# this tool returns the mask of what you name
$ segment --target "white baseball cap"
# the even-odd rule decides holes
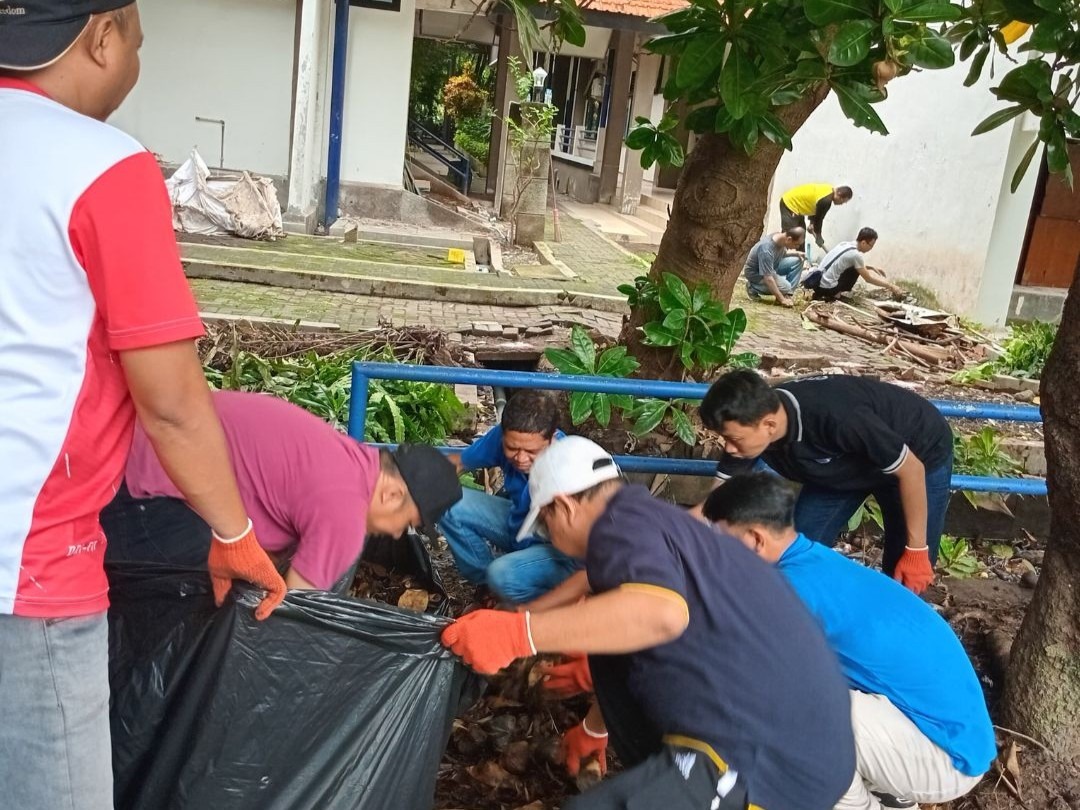
[[[621,473],[610,454],[591,440],[580,436],[569,436],[554,442],[535,459],[529,474],[529,493],[532,505],[516,538],[520,540],[535,533],[540,510],[553,502],[557,495],[573,495],[584,491],[600,483],[620,477]]]

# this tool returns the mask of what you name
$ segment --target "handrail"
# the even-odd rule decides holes
[[[348,433],[355,438],[363,439],[368,397],[368,381],[374,379],[479,385],[617,394],[651,398],[701,400],[709,388],[707,384],[532,372],[374,362],[353,362]],[[1040,410],[1035,406],[939,400],[930,400],[944,416],[954,418],[1031,422],[1042,422]],[[624,471],[663,473],[686,475],[713,475],[716,462],[694,459],[676,459],[642,456],[621,456],[616,459]],[[952,488],[973,491],[1046,495],[1046,479],[968,476],[953,475]],[[460,452],[460,448],[439,448],[449,452]]]
[[[410,119],[407,137],[409,141],[443,164],[461,179],[463,193],[468,195],[471,183],[471,160],[467,154],[441,139],[436,135],[414,121]],[[453,161],[427,143],[420,135],[414,134],[413,130],[417,130],[424,136],[457,156],[458,160]],[[458,162],[465,167],[463,169],[458,167]]]

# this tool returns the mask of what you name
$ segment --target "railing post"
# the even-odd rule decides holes
[[[366,417],[366,412],[369,396],[369,377],[361,372],[355,362],[352,368],[351,391],[348,426],[347,430],[348,435],[360,441],[364,440]]]

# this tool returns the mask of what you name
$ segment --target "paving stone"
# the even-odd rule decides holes
[[[503,331],[503,326],[499,323],[488,321],[476,321],[471,324],[470,332],[475,335],[480,336],[501,336]]]

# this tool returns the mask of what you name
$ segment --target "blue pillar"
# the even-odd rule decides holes
[[[341,156],[341,146],[343,127],[343,111],[345,92],[345,79],[348,42],[349,8],[348,0],[337,0],[335,9],[334,40],[332,64],[332,82],[330,104],[330,123],[325,200],[323,224],[327,229],[336,221],[339,203]]]

